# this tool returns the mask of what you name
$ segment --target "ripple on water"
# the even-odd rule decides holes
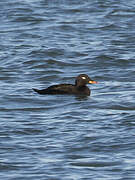
[[[0,152],[0,176],[3,180],[12,179],[63,179],[67,180],[72,179],[113,179],[134,179],[134,151],[135,147],[134,138],[134,119],[135,115],[134,96],[134,9],[134,1],[117,2],[111,1],[64,1],[60,2],[27,0],[21,1],[6,1],[1,0],[1,14],[0,18],[1,22],[0,37],[1,43],[0,48],[1,70],[0,77],[1,86],[0,91],[0,141],[1,145]],[[89,86],[92,91],[91,97],[83,97],[62,95],[44,96],[35,93],[31,88],[45,88],[51,85],[59,83],[74,83],[76,76],[81,73],[86,73],[93,79],[100,82],[98,84]]]

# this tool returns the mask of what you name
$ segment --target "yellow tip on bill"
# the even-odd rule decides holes
[[[91,80],[88,82],[91,84],[97,84],[99,82]]]

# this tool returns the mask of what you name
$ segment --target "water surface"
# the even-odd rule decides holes
[[[0,80],[1,84],[0,95],[0,175],[3,180],[30,180],[87,180],[91,179],[96,180],[134,180],[135,174],[134,168],[135,166],[135,144],[134,140],[135,134],[135,106],[134,102],[135,96],[134,90],[135,84],[134,80],[135,52],[135,38],[134,34],[135,26],[135,5],[134,1],[112,1],[114,0],[104,1],[100,0],[94,1],[66,1],[24,0],[22,1],[12,0],[1,1],[0,22],[1,22],[0,33]],[[32,88],[44,88],[57,83],[74,83],[75,77],[81,73],[86,73],[93,79],[99,82],[99,84],[89,86],[92,91],[91,97],[80,97],[64,95],[44,96],[39,95],[32,91]]]

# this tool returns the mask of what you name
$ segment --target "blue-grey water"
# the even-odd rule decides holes
[[[68,1],[60,0],[1,0],[0,3],[0,179],[5,180],[95,180],[135,180],[135,0],[120,0],[116,1],[112,0],[78,1],[72,0]],[[44,96],[33,92],[32,88],[37,88],[42,89],[54,84],[63,83],[74,83],[75,77],[82,73],[86,73],[93,79],[100,83],[89,86],[92,92],[91,97],[81,97],[64,95]]]

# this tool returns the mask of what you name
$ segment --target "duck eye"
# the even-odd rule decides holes
[[[84,77],[82,77],[82,79],[87,79]]]

